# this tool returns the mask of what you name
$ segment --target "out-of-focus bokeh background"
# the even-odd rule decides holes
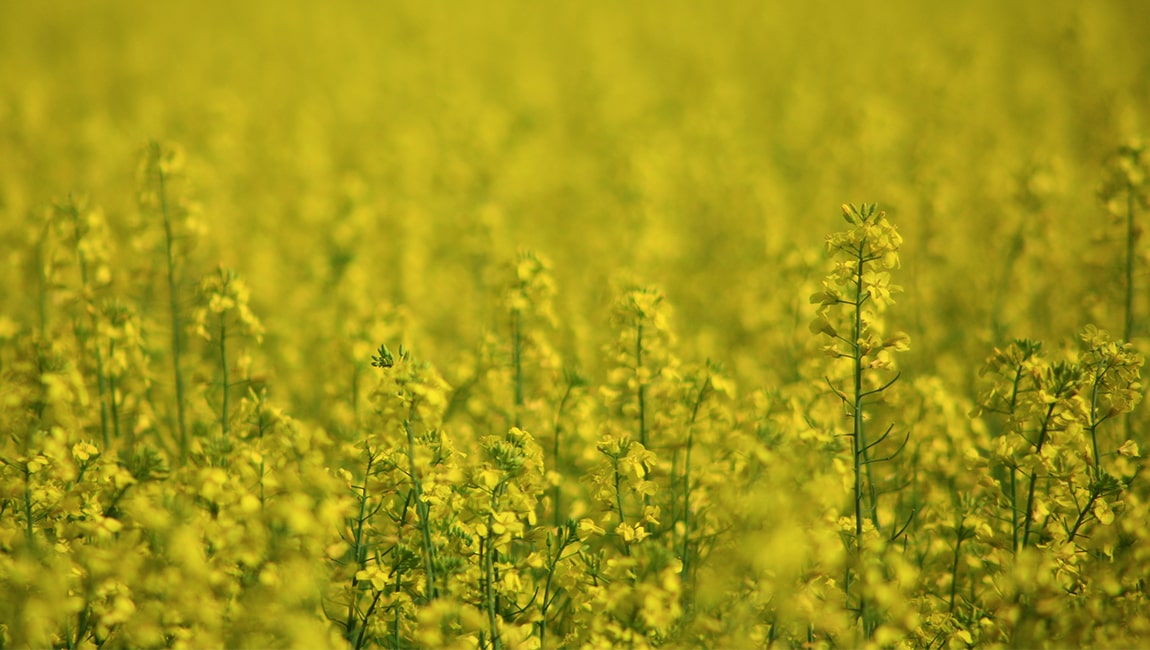
[[[1150,11],[1139,1],[801,3],[357,2],[79,2],[5,2],[0,11],[0,237],[9,242],[26,240],[29,216],[70,191],[104,207],[115,230],[125,233],[136,209],[136,161],[143,144],[152,138],[182,145],[205,230],[196,254],[231,265],[248,279],[278,363],[298,367],[330,328],[337,301],[406,305],[414,339],[427,341],[431,358],[451,359],[443,340],[466,347],[495,316],[484,282],[491,267],[525,246],[554,260],[562,316],[579,327],[570,348],[591,368],[613,281],[625,275],[666,288],[686,346],[766,382],[776,379],[775,360],[805,334],[805,302],[825,269],[819,250],[824,234],[840,227],[840,202],[878,201],[906,238],[898,281],[908,289],[889,316],[914,336],[908,363],[962,380],[990,346],[1016,336],[1063,337],[1088,321],[1121,330],[1122,232],[1098,196],[1108,158],[1121,143],[1146,131],[1150,104]],[[27,248],[9,245],[3,253],[4,310],[29,309]]]

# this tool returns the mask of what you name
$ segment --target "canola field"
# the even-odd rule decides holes
[[[49,1],[0,4],[0,648],[935,648],[1144,647],[1150,643],[1150,419],[1142,374],[1150,340],[1150,50],[1148,6],[1135,0],[990,2],[534,2]]]

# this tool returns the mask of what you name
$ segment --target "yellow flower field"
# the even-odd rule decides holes
[[[376,648],[1141,647],[1150,643],[1150,488],[1143,364],[1150,342],[1150,83],[1150,9],[1126,0],[934,3],[576,2],[118,2],[49,0],[0,4],[0,648]]]

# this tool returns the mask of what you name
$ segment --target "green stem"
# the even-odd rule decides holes
[[[392,647],[398,649],[400,646],[400,631],[401,607],[398,600],[395,605],[392,634]],[[395,571],[396,575],[396,581],[393,590],[393,595],[399,593],[402,588],[402,578],[404,573],[401,565],[397,564]]]
[[[613,462],[614,482],[616,502],[621,524],[625,524],[626,522],[621,493],[621,477],[618,465],[618,456],[612,457]],[[623,543],[624,554],[629,557],[631,554],[628,542],[624,538]]]
[[[1010,469],[1010,494],[1012,547],[1015,555],[1020,548],[1018,536],[1019,524],[1018,526],[1017,482],[1018,467],[1013,460]],[[1010,402],[1006,413],[1008,417],[1013,418],[1016,409],[1023,372],[1023,368],[1021,364],[1016,368],[1015,376],[1013,380]]]
[[[698,414],[708,391],[711,386],[711,376],[708,374],[700,390],[694,405],[688,428],[688,437],[686,443],[683,474],[683,519],[684,527],[680,557],[683,565],[682,574],[685,583],[690,580],[692,566],[690,550],[691,516],[690,502],[691,498],[691,458],[693,446],[693,436]],[[688,602],[692,591],[685,588],[682,595],[684,611],[689,611]]]
[[[98,395],[100,405],[101,425],[101,430],[105,450],[110,445],[107,398],[107,390],[101,350],[98,342],[93,346],[94,358],[96,364]],[[82,288],[88,289],[89,285],[87,263],[81,247],[83,236],[81,232],[79,212],[73,197],[69,195],[66,209],[72,221],[74,242]],[[98,332],[97,312],[89,299],[89,306],[90,322],[93,334]],[[76,327],[77,339],[83,345],[87,337],[79,335],[79,327]]]
[[[498,628],[498,617],[496,611],[496,604],[494,558],[496,552],[494,546],[494,535],[492,529],[494,518],[493,514],[489,514],[487,524],[487,535],[481,542],[481,558],[484,574],[484,598],[486,612],[490,629],[491,641],[491,649],[496,650],[502,646]]]
[[[514,427],[521,428],[521,413],[524,402],[521,333],[521,315],[518,309],[512,311],[512,351],[515,380],[514,393]]]
[[[264,405],[264,394],[262,393],[258,396],[257,434],[257,440],[260,442],[262,451],[262,441],[264,437],[267,425],[265,418]],[[265,482],[266,472],[266,456],[261,452],[261,457],[259,469],[260,473],[259,483],[260,495],[260,504],[261,512],[263,512],[266,506]],[[370,456],[369,458],[369,474],[370,472]],[[365,476],[365,489],[366,487],[366,475]]]
[[[1125,274],[1125,297],[1124,330],[1123,341],[1130,341],[1133,334],[1134,316],[1134,272],[1137,236],[1135,221],[1135,188],[1128,179],[1127,185],[1126,255]]]
[[[25,520],[25,527],[26,539],[30,547],[35,545],[31,492],[31,474],[25,461],[24,472],[24,496],[23,500]]]
[[[862,354],[860,342],[863,293],[863,243],[859,244],[856,271],[856,288],[852,343],[853,381],[852,417],[853,431],[854,491],[856,546],[856,553],[861,560],[862,550],[863,519],[862,506],[862,481],[863,463],[866,444],[864,433],[864,422],[862,410]]]
[[[82,641],[87,634],[88,628],[90,624],[91,610],[91,603],[89,598],[78,616],[77,627],[74,637],[69,639],[69,648],[76,648],[80,647]]]
[[[219,358],[222,376],[222,400],[220,420],[222,436],[226,437],[229,432],[229,374],[226,339],[227,335],[226,312],[220,312],[219,318],[220,336],[220,358]]]
[[[574,388],[573,383],[569,381],[556,413],[554,428],[553,447],[553,467],[556,472],[560,472],[560,444],[562,429],[562,419],[565,408]],[[557,527],[561,525],[562,519],[560,504],[561,492],[560,481],[553,488],[554,497],[553,502],[554,525]]]
[[[1100,385],[1105,375],[1109,370],[1109,362],[1107,367],[1103,372],[1098,375],[1092,385],[1089,428],[1091,439],[1093,455],[1093,465],[1096,469],[1100,463],[1100,449],[1098,441],[1097,430],[1100,423],[1097,418],[1097,409]]]
[[[645,401],[645,384],[642,377],[643,363],[643,324],[641,320],[637,323],[636,350],[636,371],[638,382],[638,416],[639,438],[640,443],[647,449],[647,441],[646,414]]]
[[[421,479],[415,459],[415,442],[410,416],[403,423],[408,445],[409,470],[414,492],[416,511],[419,518],[419,525],[422,537],[423,556],[426,575],[427,595],[430,600],[434,600],[437,596],[435,584],[435,576],[434,563],[435,553],[430,531],[430,517],[428,504],[422,499],[422,490]],[[415,413],[415,400],[411,405],[411,415]]]
[[[636,371],[638,382],[638,413],[639,441],[645,449],[649,449],[647,438],[646,395],[646,385],[643,376],[643,324],[641,317],[637,324],[636,347]],[[645,493],[643,497],[643,501],[645,508],[650,506],[650,495]],[[643,470],[643,478],[647,479],[648,473],[644,465]],[[647,528],[650,532],[652,527],[648,522]]]
[[[548,559],[549,564],[544,589],[544,594],[540,612],[539,631],[540,649],[546,648],[547,615],[554,598],[551,590],[556,569],[564,550],[574,539],[572,526],[563,526],[558,528],[561,536],[554,545],[555,551]]]
[[[108,383],[110,378],[106,378],[103,359],[97,340],[94,351],[97,376],[98,395],[100,406],[101,427],[103,438],[104,448],[106,449],[110,446],[109,415],[108,398],[109,394]],[[93,314],[92,320],[93,328],[96,328],[96,318]],[[113,410],[115,398],[112,394]],[[116,426],[118,438],[118,422]]]
[[[952,581],[949,599],[948,613],[953,614],[955,603],[958,584],[958,576],[960,557],[960,551],[961,545],[965,538],[965,534],[964,521],[960,520],[956,528],[956,544],[955,544],[951,570],[952,577]]]
[[[1073,542],[1079,532],[1086,521],[1087,516],[1092,512],[1093,505],[1101,495],[1097,488],[1092,485],[1089,499],[1085,506],[1081,509],[1073,527],[1068,532],[1067,542]]]
[[[1127,223],[1126,246],[1125,283],[1125,297],[1124,342],[1130,342],[1134,332],[1134,269],[1136,262],[1136,247],[1138,236],[1135,220],[1135,188],[1132,182],[1127,180]],[[1132,429],[1132,409],[1124,415],[1123,423],[1125,440],[1131,439]]]
[[[365,446],[368,457],[364,478],[359,497],[359,510],[353,535],[353,551],[358,571],[366,569],[367,549],[364,539],[366,534],[365,529],[367,518],[368,482],[375,457],[369,448]],[[346,638],[350,641],[358,624],[356,613],[356,606],[358,598],[355,593],[359,582],[354,573],[351,580],[352,596],[349,600],[347,617],[345,623]],[[363,624],[366,628],[366,616]]]
[[[119,439],[121,435],[121,429],[119,411],[119,406],[117,398],[117,384],[116,379],[113,375],[108,375],[108,386],[112,427],[114,438]],[[115,342],[113,339],[109,343],[108,358],[114,358],[115,352]]]
[[[367,626],[367,621],[373,614],[382,596],[383,591],[376,591],[372,601],[364,615],[364,624],[360,630],[356,640],[355,648],[358,650],[363,647],[366,638]]]
[[[1011,514],[1012,547],[1016,555],[1021,548],[1018,534],[1019,530],[1018,520],[1019,514],[1017,499],[1018,468],[1015,465],[1010,468],[1010,492]]]
[[[165,245],[171,326],[171,341],[176,398],[178,439],[182,462],[187,460],[188,442],[185,408],[185,389],[181,361],[181,327],[179,311],[178,288],[174,247],[174,231],[166,194],[166,179],[162,166],[157,163],[156,170],[159,186],[159,197],[165,236]],[[162,156],[159,143],[152,143],[152,154],[158,161]]]
[[[1024,529],[1020,545],[1025,546],[1028,542],[1031,529],[1036,488],[1036,484],[1038,477],[1037,469],[1030,477],[1025,513]],[[1044,445],[1047,440],[1051,420],[1057,403],[1050,405],[1044,418],[1040,432],[1039,439],[1036,446],[1035,454],[1040,457]]]

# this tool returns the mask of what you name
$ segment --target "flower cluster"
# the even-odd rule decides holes
[[[0,547],[0,647],[613,648],[800,648],[1145,647],[1150,639],[1150,548],[1144,362],[1147,346],[1147,147],[1135,134],[1148,103],[1138,75],[1150,51],[1124,3],[996,3],[973,3],[884,13],[806,3],[668,4],[655,13],[624,3],[552,8],[493,2],[439,10],[414,1],[327,9],[251,2],[166,5],[125,0],[52,11],[42,3],[0,3],[0,151]],[[866,192],[884,203],[842,206],[840,192]],[[858,47],[858,33],[877,35],[884,47]]]

